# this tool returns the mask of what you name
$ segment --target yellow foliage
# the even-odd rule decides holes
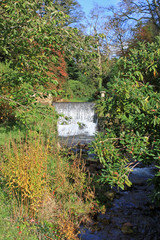
[[[21,141],[18,145],[13,141],[10,142],[10,146],[6,146],[4,150],[5,159],[2,165],[2,172],[6,179],[11,192],[13,192],[15,196],[21,195],[21,204],[27,205],[32,213],[32,214],[36,212],[40,206],[41,202],[44,192],[47,187],[47,159],[48,149],[44,145],[40,138],[33,142],[30,140],[23,143]]]
[[[61,219],[60,230],[62,233],[67,239],[68,240],[73,240],[77,239],[75,237],[75,227],[73,222],[69,220],[66,220],[63,218]]]

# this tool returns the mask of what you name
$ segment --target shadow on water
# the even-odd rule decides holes
[[[59,139],[60,143],[70,147],[70,146],[74,146],[78,144],[83,144],[81,145],[85,144],[89,144],[94,140],[94,136],[78,135],[80,136],[76,136],[62,137],[63,136],[59,137]]]
[[[81,232],[78,237],[82,240],[146,240],[160,240],[160,208],[154,205],[151,201],[149,196],[153,190],[153,186],[147,184],[148,179],[152,178],[154,175],[154,170],[152,166],[151,167],[137,168],[131,173],[130,178],[133,184],[131,188],[123,191],[122,190],[118,192],[117,189],[113,189],[114,194],[115,198],[113,199],[112,206],[107,208],[105,214],[98,214],[96,221],[93,221],[90,227],[86,228],[83,226],[81,226]]]

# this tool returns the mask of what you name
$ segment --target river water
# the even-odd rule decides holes
[[[119,191],[115,188],[109,191],[113,197],[110,207],[107,208],[105,214],[97,214],[96,219],[93,219],[91,223],[87,227],[81,226],[79,237],[82,240],[160,240],[160,207],[152,203],[150,196],[153,190],[153,185],[148,185],[148,180],[153,178],[155,170],[153,166],[139,166],[141,167],[136,167],[129,177],[132,183],[132,187],[122,191],[122,190]],[[94,135],[97,130],[97,119],[94,110],[94,103],[55,103],[54,105],[59,113],[64,115],[59,119],[58,130],[61,144],[64,144],[70,146],[78,144],[85,145],[92,141],[94,139]],[[107,199],[107,194],[106,193],[106,202],[111,200]]]
[[[150,167],[146,167],[136,168],[130,176],[130,180],[134,183],[131,188],[123,191],[118,191],[115,189],[112,190],[115,196],[110,208],[107,208],[105,214],[98,214],[95,222],[94,220],[88,229],[82,226],[81,229],[81,234],[78,235],[81,240],[160,240],[160,208],[152,203],[151,198],[148,196],[152,193],[153,187],[152,185],[148,186],[147,181],[154,176],[154,169],[151,165]]]

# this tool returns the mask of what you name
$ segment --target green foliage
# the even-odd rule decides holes
[[[30,130],[34,132],[41,133],[42,136],[46,139],[52,139],[56,137],[57,135],[57,122],[58,116],[55,111],[54,108],[49,106],[50,105],[45,105],[39,103],[33,104],[31,106],[27,108],[27,110],[22,107],[16,110],[16,117],[17,123],[20,127],[25,126],[26,130],[28,131]]]
[[[120,58],[118,62],[119,70],[120,70],[119,75],[120,78],[124,77],[126,79],[128,78],[134,82],[132,83],[137,83],[137,81],[140,85],[148,83],[153,86],[158,92],[159,90],[159,77],[160,61],[159,63],[160,55],[160,37],[157,37],[155,42],[151,43],[141,43],[137,44],[137,48],[131,49],[128,57]]]
[[[13,232],[13,236],[10,231],[0,233],[4,238],[8,239],[24,237],[24,239],[39,239],[41,238],[46,239],[50,238],[57,239],[76,239],[76,231],[82,221],[86,221],[89,215],[95,211],[94,191],[90,187],[91,181],[90,177],[87,176],[84,163],[74,155],[68,155],[67,150],[63,149],[59,151],[56,141],[49,141],[44,142],[42,138],[43,134],[30,131],[28,136],[25,138],[20,138],[15,140],[11,139],[10,144],[6,143],[5,147],[1,147],[2,151],[1,156],[1,181],[3,188],[2,200],[6,199],[10,199],[10,207],[9,212],[5,211],[8,217],[5,221],[4,227],[6,231],[9,227]],[[12,219],[12,227],[10,224]],[[13,214],[13,220],[11,214]]]
[[[92,90],[94,93],[98,87],[99,83],[99,79],[98,76],[100,75],[100,71],[98,61],[98,57],[99,57],[98,53],[97,38],[94,34],[94,36],[89,35],[89,36],[84,35],[80,32],[78,32],[76,38],[76,40],[72,47],[67,55],[68,56],[70,57],[67,58],[68,68],[69,81],[78,81],[79,87],[81,82],[85,88],[85,91],[81,91],[81,94],[91,94]],[[74,92],[75,86],[74,86],[76,83],[71,82],[71,90],[73,85],[73,94]],[[76,48],[74,47],[77,46]]]
[[[68,17],[68,18],[65,23],[65,25],[71,25],[72,23],[72,27],[74,25],[79,25],[85,14],[82,10],[82,9],[79,3],[77,2],[79,1],[73,0],[64,0],[66,1],[60,0],[54,0],[54,5],[56,5],[56,8],[64,12]]]
[[[43,105],[39,103],[35,103],[37,104],[31,104],[30,107],[20,106],[21,107],[15,109],[14,111],[14,115],[12,115],[13,110],[9,108],[10,111],[2,111],[3,113],[1,116],[3,117],[0,127],[0,146],[3,146],[5,142],[6,143],[9,144],[11,138],[19,142],[19,137],[25,139],[26,135],[30,134],[30,136],[34,137],[34,135],[41,135],[41,138],[42,136],[44,142],[47,142],[47,140],[52,141],[57,138],[57,121],[58,117],[53,107],[51,107],[48,105]],[[5,106],[5,107],[8,106],[7,102]],[[4,115],[4,113],[8,113],[7,115]]]
[[[24,219],[20,218],[16,218],[14,219],[12,218],[13,210],[14,209],[12,209],[14,205],[13,200],[8,198],[6,192],[6,188],[5,190],[1,188],[0,189],[0,218],[1,226],[0,235],[0,239],[11,240],[18,239],[16,240],[21,240],[22,238],[25,240],[35,240],[42,239],[47,240],[48,238],[49,237],[56,240],[57,239],[64,239],[60,235],[58,230],[57,227],[50,223],[43,221],[34,220],[33,218]]]
[[[49,168],[51,179],[50,178],[53,194],[56,199],[60,201],[64,208],[65,212],[63,217],[68,218],[69,215],[72,215],[73,219],[76,215],[78,216],[79,214],[85,218],[85,214],[89,213],[92,207],[93,207],[94,193],[90,188],[91,180],[89,176],[87,176],[85,169],[85,164],[81,159],[77,159],[73,154],[69,157],[66,151],[67,150],[63,149],[57,159],[52,160],[49,164]],[[77,203],[79,207],[77,209]]]
[[[103,118],[104,126],[104,130],[107,134],[100,138],[96,139],[97,143],[94,148],[94,151],[99,152],[99,159],[101,155],[103,159],[102,161],[105,167],[104,171],[108,174],[108,161],[111,161],[112,155],[118,160],[116,154],[120,152],[127,155],[128,158],[132,157],[135,161],[142,161],[146,163],[151,163],[154,161],[159,167],[159,157],[160,137],[159,133],[160,123],[160,103],[159,82],[160,44],[160,39],[159,37],[155,43],[140,43],[138,48],[132,50],[127,58],[125,57],[119,59],[117,63],[119,71],[117,75],[108,83],[107,88],[106,98],[102,99],[97,102],[97,111],[99,116]],[[120,176],[122,171],[120,167],[121,158],[123,160],[123,156],[120,155],[118,168],[114,167]],[[106,143],[104,147],[98,145],[98,141]],[[106,154],[106,149],[110,150],[104,158],[103,151]],[[112,134],[116,141],[110,141]],[[106,129],[109,129],[111,136],[108,134]],[[157,175],[154,176],[157,180]],[[117,180],[117,186],[118,184],[118,178]],[[125,175],[128,173],[127,170]]]
[[[123,149],[118,147],[119,140],[114,133],[108,130],[105,134],[101,133],[96,135],[95,140],[92,144],[92,146],[94,150],[94,152],[99,160],[103,165],[102,173],[99,177],[99,181],[103,183],[107,183],[112,187],[116,185],[122,189],[124,189],[125,183],[127,186],[131,186],[131,182],[128,180],[128,176],[131,170],[129,167],[128,160],[124,155]]]
[[[23,238],[32,239],[76,239],[75,232],[83,220],[85,221],[88,215],[93,212],[94,200],[94,193],[90,187],[90,180],[87,176],[84,166],[80,160],[74,157],[68,158],[60,154],[55,139],[57,135],[56,126],[57,117],[52,107],[41,105],[38,101],[41,96],[51,93],[56,96],[57,94],[57,88],[61,90],[57,80],[59,76],[68,77],[64,70],[65,62],[62,56],[65,53],[69,59],[75,59],[79,64],[78,69],[83,71],[82,75],[79,74],[80,85],[80,89],[77,89],[78,85],[74,86],[75,95],[83,90],[86,97],[90,96],[96,87],[91,87],[91,80],[87,86],[88,90],[87,95],[85,85],[87,80],[89,79],[87,69],[92,62],[92,65],[89,70],[89,76],[96,76],[97,72],[96,63],[96,46],[93,38],[82,35],[83,42],[80,40],[81,34],[78,30],[70,27],[64,27],[68,18],[60,11],[56,9],[52,1],[47,1],[42,10],[42,1],[25,0],[15,1],[8,0],[1,3],[0,14],[1,37],[0,44],[1,69],[0,84],[0,99],[1,126],[2,140],[0,144],[1,150],[1,164],[3,184],[4,188],[12,199],[13,212],[13,220],[10,213],[9,219],[12,225],[6,219],[6,231],[10,227],[13,231],[13,235],[9,232],[3,232],[2,237],[6,239],[19,239]],[[41,220],[40,224],[35,224],[37,218]],[[18,229],[14,229],[14,223],[18,223]],[[19,130],[20,138],[16,137]],[[59,234],[52,233],[55,229]],[[91,74],[93,69],[96,70]],[[7,140],[10,136],[11,140]]]
[[[0,92],[0,96],[14,100],[7,102],[11,105],[13,109],[17,108],[17,104],[28,105],[35,101],[42,94],[47,94],[51,93],[55,98],[62,92],[62,85],[67,78],[67,74],[64,70],[65,66],[64,56],[68,64],[69,82],[65,90],[63,97],[79,97],[83,91],[84,98],[91,98],[98,85],[97,75],[99,75],[99,69],[97,66],[97,58],[98,60],[97,50],[96,37],[92,36],[87,36],[83,34],[78,29],[70,27],[64,27],[69,19],[66,15],[57,8],[57,4],[61,7],[59,8],[70,12],[70,7],[79,5],[76,1],[63,3],[58,1],[55,5],[52,1],[48,1],[42,6],[43,1],[39,1],[25,0],[20,2],[8,0],[1,4],[1,35],[1,42],[0,53],[3,71],[1,71]],[[73,81],[78,80],[77,83]],[[6,68],[4,66],[5,62]]]
[[[3,75],[1,74],[9,72],[13,69],[10,69],[9,64],[10,63],[6,63],[0,62],[0,75]]]
[[[56,96],[57,94],[57,89],[55,90],[54,85],[57,85],[59,76],[66,77],[67,75],[62,69],[64,62],[61,61],[61,55],[63,51],[67,52],[70,48],[72,44],[72,40],[76,42],[76,48],[79,44],[76,40],[75,34],[78,30],[71,28],[66,29],[63,27],[67,17],[63,13],[56,9],[52,1],[47,1],[44,7],[45,9],[45,13],[42,18],[40,15],[43,1],[37,1],[28,0],[19,2],[7,0],[1,4],[1,11],[0,9],[1,17],[1,44],[0,53],[2,58],[1,61],[7,60],[9,68],[13,70],[10,72],[3,72],[1,78],[0,89],[0,94],[10,99],[11,98],[21,104],[26,105],[32,102],[35,102],[37,96],[42,93],[51,93]],[[58,71],[53,71],[55,67]],[[51,65],[53,65],[51,72]]]
[[[75,80],[68,80],[67,84],[66,82],[64,97],[71,98],[78,98],[91,99],[93,95],[96,90],[97,89],[93,86],[95,85],[86,85],[86,83],[81,81]]]
[[[152,194],[152,198],[153,202],[155,202],[159,204],[160,200],[160,187],[159,189],[160,183],[160,164],[158,165],[156,165],[157,170],[157,174],[156,172],[154,179],[151,181],[152,185],[153,183],[155,187],[153,192]],[[160,161],[160,157],[159,155],[159,159],[158,163]]]

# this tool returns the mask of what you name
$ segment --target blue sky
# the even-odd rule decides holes
[[[94,6],[94,4],[97,4],[104,7],[109,7],[111,5],[115,5],[120,1],[118,0],[77,0],[82,7],[83,11],[86,13],[86,17],[90,12],[91,10]]]

